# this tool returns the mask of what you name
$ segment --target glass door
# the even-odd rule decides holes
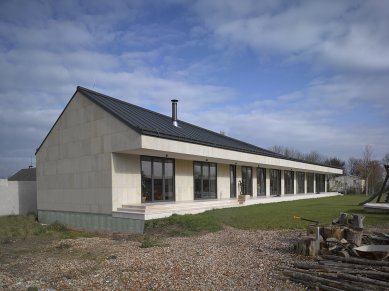
[[[241,191],[243,195],[251,195],[252,197],[252,169],[253,168],[249,167],[242,166],[242,178]]]

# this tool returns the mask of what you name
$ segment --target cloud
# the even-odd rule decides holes
[[[261,56],[281,56],[289,60],[307,60],[320,63],[321,66],[329,65],[339,69],[352,70],[389,71],[389,53],[387,49],[389,42],[388,31],[389,19],[384,14],[389,12],[389,5],[384,1],[343,1],[339,2],[307,1],[265,1],[261,4],[256,1],[223,1],[224,5],[217,1],[197,1],[196,10],[216,39],[225,46],[249,47]]]
[[[317,2],[311,1],[268,1],[200,0],[191,5],[184,5],[179,1],[173,0],[163,3],[124,0],[111,2],[53,1],[3,1],[0,5],[0,139],[0,176],[8,175],[30,163],[30,158],[72,95],[78,84],[159,112],[170,114],[170,99],[179,98],[179,118],[217,131],[224,130],[229,135],[265,147],[275,144],[290,145],[303,151],[318,150],[326,154],[337,154],[347,158],[350,154],[358,155],[366,141],[374,146],[377,155],[387,150],[389,131],[384,121],[388,118],[389,98],[386,88],[389,81],[387,4],[382,1]],[[233,85],[235,76],[224,79],[231,69],[230,61],[238,62],[248,49],[261,59],[269,58],[269,66],[308,64],[314,73],[307,83],[281,95],[267,96],[262,92],[257,92],[259,97],[249,101],[245,97],[245,88]],[[379,126],[356,117],[355,109],[373,110]],[[254,60],[252,66],[260,64]]]

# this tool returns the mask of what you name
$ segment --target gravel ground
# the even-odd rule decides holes
[[[105,237],[85,238],[50,242],[42,247],[34,247],[33,251],[19,250],[19,255],[0,254],[0,290],[24,290],[32,286],[42,290],[60,290],[64,289],[81,290],[202,290],[304,290],[303,286],[294,283],[280,277],[277,270],[277,266],[290,265],[293,261],[304,259],[293,254],[292,245],[302,231],[245,231],[226,227],[223,231],[188,237],[175,237],[159,239],[157,246],[142,249],[140,241],[128,239],[116,239]]]

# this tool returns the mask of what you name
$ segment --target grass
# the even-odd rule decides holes
[[[65,239],[83,237],[89,237],[94,235],[89,232],[80,231],[68,229],[66,226],[57,222],[49,225],[41,225],[35,221],[35,216],[31,215],[15,215],[13,216],[6,216],[0,217],[0,243],[3,244],[11,243],[17,240],[25,240],[29,238],[39,237],[44,238],[52,238]]]
[[[174,215],[170,217],[162,219],[147,221],[145,225],[146,232],[152,233],[159,230],[171,235],[189,235],[201,232],[209,232],[221,230],[225,224],[240,229],[255,230],[259,229],[264,230],[301,229],[306,227],[309,222],[298,220],[293,220],[293,216],[296,215],[326,224],[331,223],[334,218],[338,217],[340,212],[362,214],[366,217],[364,221],[365,226],[389,225],[389,214],[373,214],[365,213],[362,206],[358,206],[358,203],[366,199],[366,196],[358,195],[334,196],[333,197],[266,204],[262,204],[244,207],[214,210],[208,211],[202,214],[190,215]]]
[[[194,215],[174,215],[167,218],[149,221],[145,221],[145,235],[180,236],[189,236],[194,234],[219,231],[226,225],[241,229],[256,230],[302,229],[306,227],[309,222],[298,220],[293,220],[294,215],[318,221],[324,224],[330,223],[340,212],[353,213],[359,213],[365,215],[364,226],[370,226],[389,225],[389,214],[369,214],[364,212],[362,206],[357,205],[367,197],[360,195],[346,195],[333,197],[266,204],[262,204],[244,207],[214,210]],[[55,223],[48,225],[41,225],[35,221],[35,216],[10,216],[0,217],[0,244],[6,244],[31,238],[52,239],[63,239],[94,236],[94,233],[69,229],[61,223]],[[158,243],[146,237],[141,246],[150,247]]]

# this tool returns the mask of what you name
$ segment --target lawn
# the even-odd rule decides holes
[[[213,210],[194,215],[174,215],[167,218],[149,221],[145,221],[145,232],[146,236],[157,234],[165,236],[184,236],[193,234],[219,231],[226,225],[240,229],[259,230],[302,229],[306,227],[309,222],[293,219],[294,215],[318,221],[324,224],[330,223],[341,212],[362,214],[366,216],[364,222],[365,226],[377,226],[384,225],[389,226],[389,214],[369,214],[364,212],[362,207],[357,205],[367,197],[360,195],[346,195],[333,197],[256,205],[243,207]],[[72,230],[59,223],[48,225],[41,225],[35,221],[35,216],[6,216],[0,218],[0,245],[17,240],[24,240],[32,238],[47,239],[60,239],[95,236],[94,233]]]
[[[367,198],[361,195],[347,195],[316,199],[312,199],[266,204],[262,204],[244,207],[213,210],[201,214],[191,215],[174,215],[171,217],[162,219],[147,221],[145,227],[147,232],[151,233],[157,230],[163,230],[173,235],[189,235],[194,233],[203,232],[216,231],[220,230],[226,225],[241,229],[258,230],[302,229],[306,227],[309,222],[293,219],[294,215],[318,221],[324,224],[331,223],[334,218],[338,217],[340,212],[364,214],[366,217],[364,221],[365,226],[389,225],[389,214],[369,214],[364,212],[362,206],[358,206],[359,201],[360,202]]]

